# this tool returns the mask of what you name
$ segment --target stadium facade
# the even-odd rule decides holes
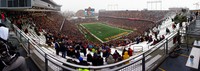
[[[40,10],[41,11],[43,10],[48,11],[46,10],[53,11],[60,11],[61,9],[61,5],[56,4],[53,0],[0,0],[0,9],[12,10],[16,10],[31,11],[36,11]]]

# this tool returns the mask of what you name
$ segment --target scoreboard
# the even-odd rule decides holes
[[[95,9],[90,7],[88,8],[86,8],[85,11],[85,16],[88,17],[93,17],[95,12]]]

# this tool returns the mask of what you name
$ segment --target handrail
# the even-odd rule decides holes
[[[154,48],[150,48],[150,49],[139,54],[135,56],[133,56],[125,60],[112,64],[110,64],[102,66],[88,66],[78,65],[66,62],[66,64],[68,64],[75,67],[82,68],[89,68],[96,69],[107,68],[121,64],[131,60],[135,58],[139,57],[144,54],[151,50],[151,49],[155,49]],[[50,56],[51,57],[56,59],[57,60],[62,62],[62,61],[54,57]],[[158,43],[157,45],[159,45]]]
[[[36,49],[41,55],[42,53],[42,56],[44,56],[43,53],[46,54],[56,60],[62,63],[63,63],[73,66],[77,68],[89,68],[96,69],[107,68],[117,65],[124,63],[132,59],[140,56],[141,55],[143,55],[141,54],[145,52],[143,52],[139,55],[131,57],[125,60],[112,64],[101,66],[86,66],[74,64],[66,62],[64,62],[48,54],[43,50],[40,48],[38,49],[40,50]],[[28,37],[22,33],[21,34],[25,37],[27,37],[30,41],[31,44],[37,44],[31,39],[29,38],[31,37]],[[34,45],[32,46],[39,47],[39,45],[38,45]],[[22,31],[18,29],[17,29],[17,31]],[[16,30],[16,28],[17,28],[14,24]],[[41,51],[42,51],[42,52],[41,53]]]
[[[61,31],[66,20],[66,18],[64,18],[64,19],[61,26],[59,31]]]
[[[141,61],[139,60],[143,60],[141,59],[144,57],[140,58],[137,60],[131,63],[129,63],[126,65],[124,65],[114,69],[110,69],[110,71],[115,71],[123,68],[131,65],[135,63]]]
[[[24,36],[25,39],[29,39],[28,43],[29,41],[30,45],[31,43],[32,45],[36,50],[38,52],[44,57],[45,57],[45,55],[52,57],[51,55],[46,53],[45,51],[40,48],[39,49],[39,45],[33,45],[36,44],[30,37],[26,37],[28,36],[24,34],[26,33],[23,32],[18,28],[14,25],[13,24],[14,30],[15,28],[17,32],[22,32],[18,34],[22,34],[20,35]],[[65,67],[62,65],[58,64],[51,59],[49,58],[47,58],[49,61],[61,67],[63,67],[70,70],[75,71],[74,69],[71,69],[67,67]],[[53,59],[56,59],[57,60],[54,56]],[[59,59],[59,61],[60,61],[60,60]]]
[[[148,56],[149,54],[153,53],[153,52],[148,53],[150,51],[153,49],[157,50],[161,46],[166,43],[166,40],[168,40],[170,37],[166,38],[166,40],[163,40],[156,44],[154,48],[151,48],[146,51],[145,51],[139,54],[139,55],[135,55],[139,57],[139,56],[144,56],[142,58],[139,58],[139,59],[131,63],[122,66],[115,69],[111,69],[111,71],[114,71],[129,66],[132,64],[136,63],[137,62],[140,61],[144,57]],[[174,36],[174,34],[177,34],[177,32],[175,32],[170,34],[171,36]],[[130,61],[132,58],[127,59],[126,61]],[[133,57],[133,58],[136,58],[136,57]],[[172,37],[171,37],[172,38]],[[146,53],[147,53],[147,54]],[[125,61],[125,60],[124,61]]]

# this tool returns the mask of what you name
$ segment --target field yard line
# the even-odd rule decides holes
[[[107,42],[118,39],[122,37],[123,35],[119,37],[117,37],[117,38],[106,41],[104,42]],[[133,32],[132,30],[130,33],[129,31],[129,33],[124,36],[126,36]]]
[[[115,28],[126,31],[128,31],[131,32],[129,31],[134,32],[132,30],[128,30],[117,27],[109,26],[111,25],[104,23],[106,24],[102,24],[108,27]]]
[[[124,36],[126,36],[133,32],[132,30],[128,30],[117,27],[113,27],[108,25],[109,24],[101,24],[107,26],[108,27],[115,28],[126,31],[127,32],[129,33]],[[105,41],[106,42],[107,42],[121,38],[123,35],[121,36],[111,40]]]
[[[89,31],[89,33],[93,36],[98,40],[103,43],[105,42],[103,41],[99,38],[93,34],[87,29],[81,24],[80,25],[88,31]]]
[[[93,36],[98,40],[103,43],[107,42],[121,38],[123,36],[125,35],[123,35],[114,39],[109,40],[105,41],[103,41],[99,38],[93,34],[87,29],[81,24],[80,25],[88,31],[89,31],[89,33]],[[127,32],[129,33],[124,36],[126,36],[133,32],[132,30],[128,30],[117,27],[113,27],[106,24],[100,24],[111,28],[114,28],[125,31],[126,32]],[[99,23],[98,21],[97,23]]]

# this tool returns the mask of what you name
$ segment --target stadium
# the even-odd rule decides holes
[[[98,8],[87,6],[75,12],[65,12],[61,11],[63,6],[58,4],[53,0],[0,0],[0,48],[0,57],[1,63],[0,69],[3,71],[199,71],[200,46],[199,41],[200,37],[199,26],[200,21],[199,15],[200,9],[189,10],[191,8],[170,8],[167,10],[162,10],[162,4],[162,0],[154,1],[147,1],[147,9],[139,10],[124,10],[118,9],[118,4],[108,5],[108,9],[98,9]],[[194,5],[198,6],[200,4],[196,3]],[[149,4],[151,4],[151,9],[149,9]],[[159,6],[161,9],[157,9]]]

